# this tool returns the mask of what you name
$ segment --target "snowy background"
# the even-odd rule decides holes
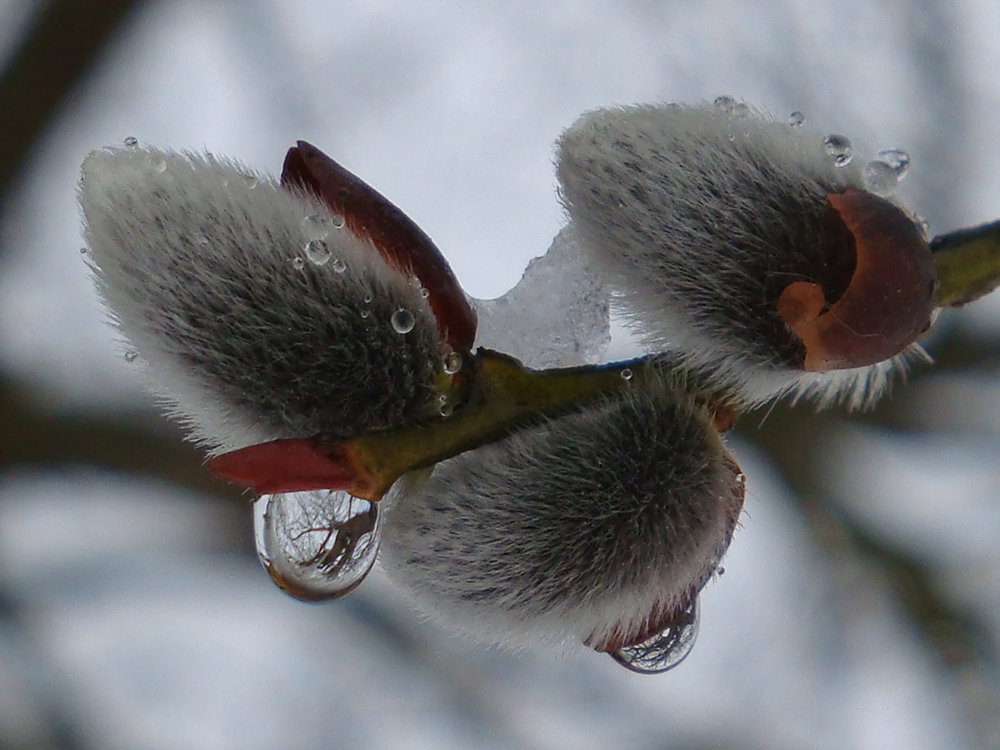
[[[940,367],[920,370],[889,406],[868,417],[814,416],[808,407],[751,417],[731,443],[749,479],[746,514],[725,563],[727,574],[704,590],[700,641],[681,668],[656,678],[632,675],[596,653],[561,658],[483,650],[424,623],[377,574],[350,598],[322,608],[295,603],[276,590],[250,552],[251,509],[206,480],[206,493],[160,479],[155,458],[119,473],[84,450],[55,458],[17,452],[33,438],[21,422],[3,421],[0,462],[0,748],[641,748],[972,748],[988,743],[998,709],[995,649],[1000,622],[1000,298],[943,316],[929,345]],[[1000,6],[993,0],[842,0],[838,3],[772,0],[461,3],[159,0],[138,9],[27,157],[26,168],[0,207],[0,375],[18,407],[66,425],[115,422],[168,445],[178,438],[154,413],[104,318],[83,264],[74,190],[80,163],[87,150],[134,136],[151,145],[218,152],[275,173],[295,138],[312,141],[404,209],[438,243],[470,295],[495,298],[517,282],[529,259],[543,253],[564,220],[555,193],[551,143],[583,110],[613,103],[703,100],[730,93],[783,116],[798,108],[816,126],[877,148],[904,146],[914,161],[901,192],[937,233],[1000,217]],[[32,2],[1,0],[0,67],[30,30]]]

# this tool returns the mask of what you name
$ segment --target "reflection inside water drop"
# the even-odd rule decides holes
[[[853,147],[851,141],[845,136],[838,134],[830,134],[824,138],[823,142],[826,152],[833,160],[835,165],[839,167],[847,166],[851,161],[853,157]]]
[[[666,627],[646,640],[634,645],[621,647],[610,654],[614,660],[631,671],[643,674],[651,674],[665,672],[679,665],[690,653],[696,640],[699,624],[697,598],[695,594],[687,608],[683,611]]]
[[[343,491],[321,490],[260,496],[254,503],[254,520],[256,548],[262,564],[278,587],[294,598],[308,602],[328,601],[344,596],[354,590],[370,572],[376,560],[379,544],[381,521],[376,504],[354,497]]]
[[[408,310],[404,308],[400,308],[395,311],[391,318],[391,324],[394,330],[400,334],[406,334],[413,330],[415,326],[415,319],[412,313]]]

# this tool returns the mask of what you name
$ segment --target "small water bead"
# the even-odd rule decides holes
[[[726,113],[731,113],[736,105],[736,101],[732,96],[724,95],[716,97],[713,103],[716,108]]]
[[[415,319],[412,313],[408,310],[404,308],[400,308],[395,311],[391,318],[391,325],[396,332],[402,334],[406,334],[412,331],[415,326]]]
[[[883,149],[878,152],[877,156],[877,160],[886,164],[895,173],[897,181],[905,176],[909,169],[911,160],[909,154],[905,151],[901,149]]]
[[[801,128],[805,122],[805,114],[797,110],[791,113],[788,118],[788,122],[789,126],[795,129]]]
[[[452,351],[443,357],[443,366],[444,372],[450,375],[458,373],[463,368],[463,358],[460,353]]]
[[[423,287],[421,287],[419,291],[420,296],[424,299],[428,299],[430,295],[430,291],[427,289]]]
[[[830,134],[825,137],[823,141],[827,154],[832,157],[836,166],[841,167],[847,166],[851,161],[853,157],[853,149],[851,141],[845,136],[837,134]]]
[[[455,408],[453,404],[449,403],[445,403],[440,405],[439,412],[440,416],[446,418],[450,416],[454,413]]]
[[[329,228],[326,221],[321,217],[317,215],[309,215],[304,217],[301,223],[303,232],[308,240],[325,240],[329,233]]]
[[[89,251],[87,247],[80,247],[78,252],[82,255],[87,255]]]
[[[138,351],[130,350],[125,353],[124,356],[125,361],[129,363],[134,363],[138,359],[139,355]]]
[[[364,309],[360,312],[360,316],[362,319],[366,319],[370,317],[370,311],[366,309]]]
[[[346,221],[345,217],[340,215],[334,215],[331,221],[331,223],[334,229],[341,229],[345,227]]]
[[[884,196],[890,194],[898,183],[898,177],[896,173],[890,165],[880,160],[874,160],[868,162],[864,169],[864,178],[866,186],[873,194]]]
[[[257,178],[253,175],[244,175],[243,178],[245,183],[248,190],[252,190],[258,187],[259,182]]]
[[[338,258],[333,261],[332,266],[333,271],[339,274],[344,273],[347,269],[347,264],[342,258]]]
[[[154,169],[158,173],[164,173],[167,168],[167,162],[165,158],[160,156],[156,156],[153,160],[152,164]]]
[[[123,142],[125,147],[130,148],[138,148],[139,142],[137,138],[133,136],[127,136]]]
[[[356,498],[343,491],[306,491],[262,496],[254,502],[254,527],[257,552],[262,564],[272,579],[283,591],[297,599],[309,602],[327,601],[341,597],[353,591],[369,573],[376,560],[380,538],[381,521],[377,504]]]
[[[331,260],[332,254],[326,242],[320,239],[312,239],[307,242],[304,248],[306,258],[313,264],[317,266],[323,266]]]
[[[633,377],[633,371],[628,368],[624,368],[620,373],[621,378],[626,381],[630,381]]]
[[[741,119],[750,115],[750,107],[745,102],[738,102],[733,105],[731,113],[733,117]]]
[[[305,261],[301,257],[297,257],[292,260],[292,265],[294,269],[298,270],[302,270],[305,266]]]

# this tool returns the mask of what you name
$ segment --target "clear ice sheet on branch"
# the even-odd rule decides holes
[[[530,261],[519,283],[504,295],[492,300],[474,300],[480,323],[476,345],[500,351],[515,357],[531,368],[569,367],[599,362],[610,341],[609,314],[609,292],[593,264],[581,251],[569,228],[564,228],[554,239],[546,254]]]

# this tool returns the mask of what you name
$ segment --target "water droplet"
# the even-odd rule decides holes
[[[367,319],[370,315],[370,311],[366,309],[365,309],[360,312],[360,317],[363,319]]]
[[[326,242],[318,239],[308,240],[304,248],[304,251],[307,259],[316,266],[322,266],[331,260],[332,254]]]
[[[868,162],[864,169],[863,176],[867,187],[872,193],[883,196],[892,193],[898,181],[898,177],[890,165],[880,160],[874,160]]]
[[[746,475],[742,473],[738,473],[735,477],[735,481],[739,484],[745,484],[747,480]]]
[[[153,159],[152,164],[155,171],[159,173],[164,173],[167,168],[167,162],[165,158],[158,156]]]
[[[124,354],[124,358],[126,362],[131,363],[135,362],[139,356],[138,352],[133,350],[129,350]]]
[[[329,228],[327,223],[321,216],[315,215],[309,215],[304,217],[301,223],[303,232],[307,240],[322,240],[326,239],[329,233]]]
[[[89,251],[87,247],[82,247],[80,248],[79,249],[79,253],[82,255],[87,255]]]
[[[443,403],[439,408],[439,412],[440,416],[446,418],[450,416],[454,413],[455,408],[453,404],[449,403]]]
[[[395,311],[391,318],[391,325],[396,332],[402,334],[406,334],[413,330],[415,326],[415,319],[412,313],[408,310],[404,308],[400,308]]]
[[[430,294],[429,290],[423,287],[421,287],[419,291],[420,296],[424,299],[425,299],[429,298]]]
[[[246,186],[248,190],[253,190],[258,186],[259,182],[257,178],[253,175],[244,175],[243,178],[245,182]]]
[[[334,229],[341,229],[345,227],[346,221],[344,216],[338,215],[334,215],[331,221],[331,223]]]
[[[797,129],[803,126],[806,118],[803,112],[796,110],[791,113],[788,118],[788,123],[790,127]]]
[[[443,368],[446,373],[452,375],[457,373],[463,368],[463,356],[458,352],[452,351],[443,357]]]
[[[830,134],[824,138],[823,142],[828,155],[833,158],[835,165],[839,167],[847,166],[851,161],[853,157],[853,150],[851,141],[845,136],[837,134]]]
[[[128,136],[123,140],[124,145],[128,148],[138,148],[139,142],[137,138],[133,136]]]
[[[297,599],[309,602],[327,601],[341,597],[353,591],[369,573],[377,557],[381,524],[377,504],[353,497],[345,492],[324,490],[260,496],[254,503],[254,524],[256,548],[261,562],[274,582],[285,592]]]
[[[626,381],[630,381],[633,377],[633,372],[630,368],[626,368],[620,371],[620,375],[622,379]]]
[[[715,573],[716,571],[717,576],[721,577],[721,576],[725,575],[726,571],[725,567],[721,566],[719,566],[720,567],[717,567]]]
[[[668,671],[682,662],[692,650],[697,635],[699,622],[697,598],[693,597],[690,606],[664,629],[646,640],[635,645],[622,647],[610,654],[614,660],[631,671],[644,674],[650,674]]]
[[[732,96],[722,95],[716,98],[713,103],[716,108],[726,113],[731,113],[736,105],[736,101]]]
[[[371,295],[366,293],[363,298],[363,300],[366,305],[371,303],[372,299]]]
[[[732,108],[732,112],[733,117],[741,119],[750,115],[750,107],[744,102],[736,102]]]
[[[292,265],[294,269],[298,270],[302,270],[305,265],[305,261],[301,257],[297,257],[292,260]]]
[[[914,219],[920,233],[925,242],[929,242],[931,238],[929,221],[922,217],[916,216]]]
[[[347,264],[342,258],[338,258],[333,261],[332,266],[333,271],[339,274],[344,273],[347,269]]]
[[[877,159],[885,164],[892,169],[896,176],[897,181],[905,176],[909,169],[911,160],[909,154],[905,151],[901,149],[883,149],[878,152]]]

